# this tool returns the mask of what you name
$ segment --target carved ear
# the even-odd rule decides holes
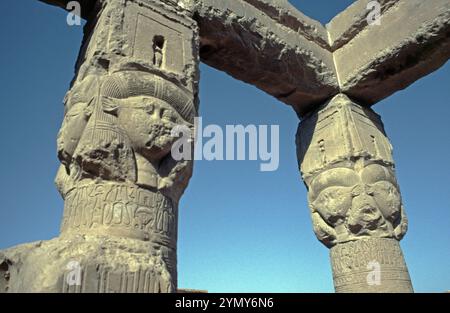
[[[337,237],[337,233],[335,229],[326,223],[320,215],[316,212],[312,213],[312,217],[313,229],[319,241],[320,241],[325,245],[330,248],[335,244]]]
[[[313,195],[311,191],[310,190],[307,194],[309,209],[310,207],[311,212],[317,212],[317,208],[315,204],[316,197]]]
[[[119,106],[119,102],[120,100],[107,97],[106,98],[105,96],[101,98],[101,103],[103,111],[110,114],[117,115],[118,110]]]
[[[394,232],[396,239],[401,240],[405,235],[407,231],[408,227],[408,221],[407,217],[405,213],[404,207],[405,206],[401,205],[401,214],[399,224],[395,227]]]

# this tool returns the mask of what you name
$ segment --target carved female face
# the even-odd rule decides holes
[[[313,211],[318,213],[325,223],[337,230],[337,236],[356,235],[356,236],[368,234],[393,235],[395,229],[400,223],[402,210],[401,205],[401,199],[394,174],[387,168],[377,164],[372,164],[358,171],[350,168],[336,168],[325,171],[314,178],[310,185],[310,204]]]
[[[130,139],[134,150],[150,160],[158,160],[170,153],[171,147],[176,138],[171,136],[171,131],[174,126],[185,123],[177,112],[167,103],[158,99],[150,97],[133,97],[122,101],[118,110],[118,118],[119,124],[125,131]]]

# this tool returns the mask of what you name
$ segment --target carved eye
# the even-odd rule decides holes
[[[146,104],[145,111],[150,115],[152,115],[154,111],[154,105],[152,104],[148,104],[147,106]]]
[[[162,116],[164,119],[174,122],[176,121],[176,117],[175,116],[171,111],[172,110],[164,110]]]
[[[398,195],[398,193],[395,187],[393,186],[392,185],[389,189],[389,196],[392,196],[397,197]]]

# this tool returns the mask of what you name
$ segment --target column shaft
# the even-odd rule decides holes
[[[192,174],[192,160],[177,161],[172,157],[171,149],[177,138],[170,133],[175,126],[183,126],[193,130],[198,108],[198,29],[191,12],[174,1],[126,0],[98,0],[85,28],[85,35],[76,66],[76,75],[65,98],[65,116],[58,138],[58,156],[62,163],[56,178],[56,183],[65,203],[60,237],[23,248],[19,247],[7,252],[9,262],[7,291],[21,292],[177,292],[177,238],[178,204]]]

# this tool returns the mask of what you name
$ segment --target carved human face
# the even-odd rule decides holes
[[[320,215],[324,222],[336,230],[338,241],[348,239],[348,236],[373,235],[389,236],[394,235],[394,230],[400,223],[402,210],[401,199],[394,173],[386,167],[376,164],[371,164],[359,170],[348,168],[336,168],[325,171],[314,178],[310,185],[310,203],[312,210]]]
[[[176,138],[171,136],[171,130],[177,125],[185,123],[177,112],[169,105],[165,102],[155,98],[149,97],[134,97],[123,100],[118,110],[118,118],[120,126],[124,129],[131,141],[134,150],[150,160],[158,160],[170,153],[171,147]]]
[[[71,158],[75,151],[78,144],[89,119],[89,114],[88,103],[79,102],[72,104],[68,104],[66,108],[66,113],[63,122],[62,126],[59,132],[57,141],[58,149],[58,155],[60,159],[63,163],[67,163]]]

